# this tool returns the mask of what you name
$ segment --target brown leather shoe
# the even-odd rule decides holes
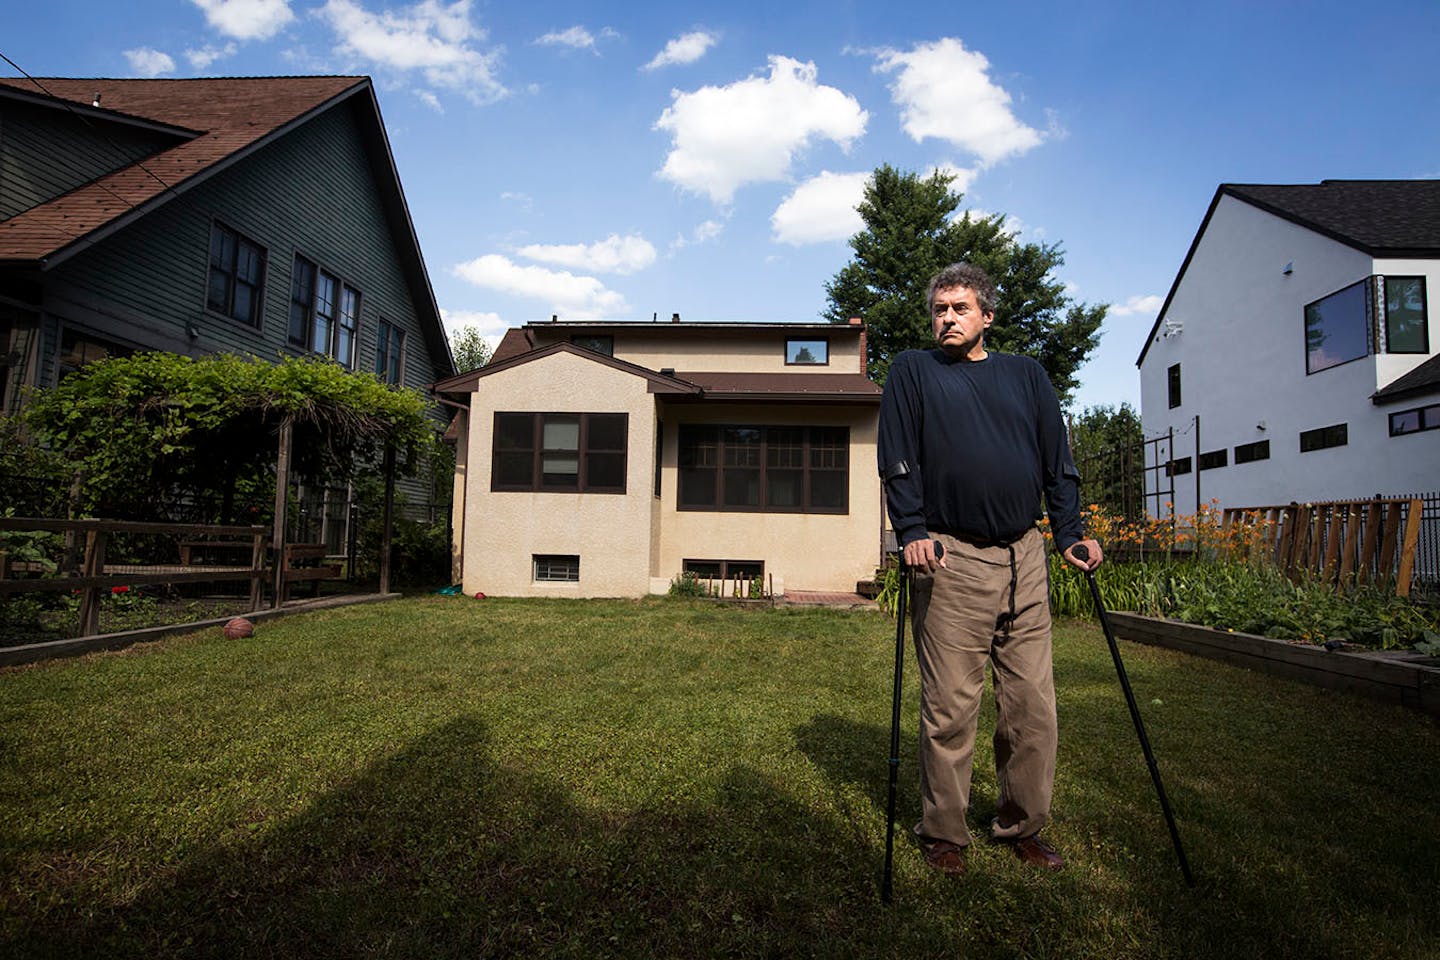
[[[1062,869],[1064,865],[1063,859],[1056,849],[1044,841],[1037,834],[1010,842],[1016,856],[1029,865],[1053,871]]]
[[[947,841],[934,841],[924,846],[924,857],[927,864],[931,867],[954,879],[958,879],[964,875],[967,869],[966,848]]]

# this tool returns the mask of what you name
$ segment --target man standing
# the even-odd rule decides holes
[[[1089,561],[1076,559],[1073,547],[1082,540],[1077,481],[1057,398],[1041,365],[1027,357],[986,352],[983,337],[994,319],[996,287],[982,269],[961,262],[942,269],[931,281],[928,298],[937,350],[903,352],[893,361],[884,390],[879,428],[879,460],[892,525],[913,575],[913,630],[921,678],[920,753],[923,816],[916,828],[928,864],[954,877],[964,873],[970,834],[967,822],[974,744],[986,662],[991,664],[997,709],[994,749],[999,795],[990,834],[1032,865],[1059,870],[1064,859],[1038,836],[1049,815],[1055,769],[1057,732],[1045,540],[1036,526],[1043,495],[1057,547],[1076,568],[1092,570],[1103,561],[1099,543],[1085,539]],[[936,558],[935,541],[944,546],[943,558]]]

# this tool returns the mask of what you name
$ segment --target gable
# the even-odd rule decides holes
[[[189,138],[178,133],[114,120],[94,110],[91,117],[71,112],[52,103],[37,103],[25,98],[0,96],[0,211],[0,220],[8,219]]]

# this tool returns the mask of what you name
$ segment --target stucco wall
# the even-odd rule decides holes
[[[1381,261],[1228,196],[1222,196],[1164,317],[1181,325],[1181,331],[1165,337],[1162,323],[1141,367],[1142,419],[1147,438],[1175,428],[1175,457],[1191,457],[1192,473],[1174,478],[1176,510],[1189,514],[1199,501],[1219,500],[1222,508],[1435,489],[1440,483],[1440,431],[1389,438],[1387,414],[1408,405],[1377,407],[1368,399],[1377,388],[1426,359],[1421,355],[1371,356],[1307,375],[1303,306],[1373,274],[1425,275],[1430,296],[1430,344],[1433,352],[1437,339],[1435,296],[1440,290],[1440,265],[1427,261]],[[1348,423],[1347,445],[1301,454],[1299,433],[1339,423]],[[1270,459],[1236,465],[1234,447],[1268,439]],[[1183,404],[1169,409],[1167,368],[1181,363]],[[1228,466],[1199,471],[1198,452],[1227,449]],[[1199,417],[1197,450],[1195,416]]]
[[[654,370],[669,367],[681,372],[803,373],[863,373],[855,327],[835,326],[834,331],[802,332],[758,326],[753,330],[675,328],[665,324],[649,325],[637,322],[632,328],[614,330],[614,357]],[[795,339],[829,339],[829,365],[785,365],[785,341]],[[568,341],[575,331],[562,326],[550,330],[541,325],[535,328],[536,347]]]
[[[645,595],[649,590],[655,406],[644,379],[567,353],[559,353],[481,378],[472,397],[468,443],[468,490],[464,510],[464,589],[469,595],[479,591],[494,595],[592,597]],[[628,413],[626,494],[491,492],[490,467],[495,412],[499,411],[601,413]],[[537,554],[579,555],[581,577],[577,583],[534,583],[532,557]]]
[[[875,452],[878,412],[875,406],[786,407],[735,405],[705,407],[673,404],[664,413],[664,448],[657,577],[667,581],[681,571],[684,560],[759,560],[784,590],[853,590],[857,580],[871,578],[880,559],[881,507]],[[677,510],[678,484],[677,452],[680,423],[763,425],[848,426],[850,433],[849,513],[845,515],[685,511]]]

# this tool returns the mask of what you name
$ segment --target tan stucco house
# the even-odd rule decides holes
[[[588,597],[662,594],[682,571],[730,580],[760,576],[772,590],[850,590],[873,574],[882,550],[882,504],[874,454],[881,391],[864,374],[864,325],[679,322],[540,322],[509,330],[489,364],[435,384],[435,393],[457,411],[450,433],[457,443],[454,528],[455,576],[469,594]]]

